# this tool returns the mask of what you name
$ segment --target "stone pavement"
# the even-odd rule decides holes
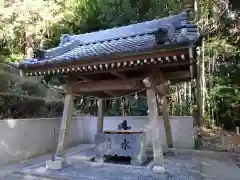
[[[83,161],[76,162],[67,167],[60,170],[51,171],[46,169],[44,163],[25,168],[16,174],[11,175],[7,176],[7,180],[12,180],[19,179],[19,177],[32,177],[36,176],[37,180],[43,180],[39,178],[43,178],[63,180],[118,180],[200,180],[200,173],[196,173],[196,170],[199,170],[199,161],[190,155],[172,156],[165,156],[165,165],[167,173],[165,174],[155,174],[147,167],[138,166],[122,165],[103,163],[105,164]]]
[[[212,158],[205,157],[201,157],[201,169],[203,178],[201,179],[206,180],[239,180],[240,178],[240,169],[232,159],[228,157]]]
[[[83,144],[73,148],[69,149],[68,158],[71,162],[72,166],[70,166],[58,171],[49,171],[45,169],[45,160],[50,159],[51,155],[50,154],[28,160],[24,162],[3,167],[0,166],[0,179],[9,180],[86,180],[157,180],[221,180],[239,180],[240,170],[230,156],[222,156],[222,154],[216,157],[216,153],[205,156],[204,153],[199,154],[189,153],[177,153],[177,156],[167,155],[165,157],[165,165],[167,173],[163,175],[158,175],[154,174],[146,167],[111,164],[103,164],[91,162],[86,160],[93,156],[93,150],[92,152],[93,145],[87,145]]]
[[[5,176],[13,172],[18,171],[26,167],[42,163],[46,161],[47,160],[51,159],[51,154],[50,153],[36,157],[24,160],[20,162],[16,163],[14,163],[6,165],[0,165],[0,180],[5,179],[4,176]],[[68,149],[68,153],[66,154],[70,155],[68,156],[73,155],[83,150],[94,147],[94,145],[92,144],[81,144],[79,145]]]

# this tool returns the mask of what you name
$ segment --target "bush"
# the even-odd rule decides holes
[[[25,98],[20,96],[10,95],[5,96],[1,95],[0,98],[0,118],[3,119],[12,118],[16,119],[29,118],[47,118],[58,117],[62,116],[63,108],[63,102],[61,101],[57,102],[51,101],[48,102],[44,100],[37,99]]]

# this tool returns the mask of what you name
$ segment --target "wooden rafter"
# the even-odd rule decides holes
[[[167,64],[147,64],[146,66],[142,66],[142,65],[132,67],[118,68],[107,69],[103,69],[100,71],[94,71],[78,72],[78,71],[70,73],[73,75],[82,75],[82,76],[99,74],[104,73],[111,73],[113,71],[117,71],[118,73],[122,73],[122,72],[134,70],[134,71],[138,70],[149,69],[156,68],[156,67],[164,69],[167,68],[175,67],[190,66],[190,62],[186,60],[181,61],[173,62],[171,64],[165,63]],[[62,76],[61,72],[60,75],[61,76]],[[195,63],[194,61],[193,63]],[[35,74],[37,74],[36,72]]]
[[[170,72],[164,73],[164,79],[167,80],[182,79],[191,77],[190,76],[190,72],[188,71],[178,71],[174,72]]]
[[[85,76],[82,76],[78,75],[78,78],[83,79],[81,80],[91,82],[94,81],[90,78]]]
[[[122,80],[126,80],[127,81],[129,77],[136,77],[140,76],[143,77],[148,74],[151,73],[152,69],[153,68],[149,68],[147,72],[143,70],[141,71],[137,71],[138,73],[131,71],[127,73],[123,72],[117,73],[121,75],[120,76],[109,76],[106,74],[105,73],[99,75],[104,75],[104,78],[102,79],[113,79],[114,77]],[[173,80],[186,79],[191,78],[191,75],[189,70],[187,69],[185,70],[180,70],[182,71],[177,70],[174,72],[163,72],[163,75],[165,79],[169,80]],[[95,81],[100,81],[98,80],[103,78],[97,75],[91,76],[75,74],[70,76],[69,75],[69,79],[73,80],[71,81],[76,81],[80,79],[84,81],[90,81],[88,82]],[[110,74],[111,75],[113,73],[109,72]],[[161,69],[160,70],[161,72]]]
[[[111,96],[112,97],[118,96],[120,95],[116,93],[111,91],[105,91],[103,92]]]
[[[132,77],[127,79],[128,80],[118,79],[113,79],[97,81],[93,80],[77,82],[77,81],[72,79],[71,77],[70,82],[67,87],[68,87],[68,91],[80,94],[88,93],[93,92],[104,92],[111,96],[115,96],[119,94],[114,93],[114,91],[122,91],[120,90],[129,91],[139,90],[145,87],[144,86],[142,82],[144,78],[145,74],[141,75],[143,76]],[[154,84],[156,84],[157,91],[161,94],[168,94],[168,90],[166,85],[164,85],[165,79],[183,78],[189,75],[189,72],[185,71],[175,72],[170,72],[162,74],[160,71],[155,71]]]
[[[110,75],[111,74],[119,78],[120,79],[126,80],[127,78],[127,77],[120,73],[116,71],[110,71]]]
[[[46,74],[51,75],[55,75],[67,73],[67,74],[77,72],[85,73],[86,72],[94,72],[106,70],[133,68],[136,66],[151,65],[149,64],[155,65],[162,64],[171,64],[175,62],[180,62],[188,59],[188,51],[189,47],[180,47],[182,48],[165,51],[161,50],[155,50],[147,52],[143,52],[139,54],[130,53],[130,54],[113,57],[103,58],[99,57],[97,58],[89,59],[78,61],[59,63],[44,65],[40,65],[37,67],[30,67],[24,71],[28,75],[32,76],[33,75],[44,75]],[[189,48],[194,48],[193,46]]]

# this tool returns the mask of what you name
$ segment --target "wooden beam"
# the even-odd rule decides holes
[[[127,78],[123,75],[119,73],[116,71],[110,71],[109,73],[118,78],[122,80],[127,80]],[[106,93],[114,97],[115,95],[116,97],[116,94],[110,91],[103,91]]]
[[[148,83],[147,84],[153,88],[157,93],[158,91],[158,94],[162,95],[166,95],[167,93],[166,87],[164,83],[165,82],[167,81],[165,79],[162,72],[158,69],[153,69],[149,74],[149,76],[144,79],[145,81],[144,85],[148,80]]]
[[[57,154],[57,156],[64,158],[65,156],[67,145],[67,138],[70,126],[70,122],[72,117],[73,103],[73,99],[74,99],[73,95],[69,94],[68,93],[65,97],[64,108],[62,117],[61,124],[58,141]]]
[[[77,77],[85,81],[92,82],[93,80],[87,77],[78,75]]]
[[[168,80],[183,79],[191,77],[190,71],[178,71],[174,72],[169,72],[163,73],[164,78],[167,80]]]
[[[168,107],[167,100],[166,96],[163,96],[161,97],[162,101],[162,108],[163,118],[165,130],[166,138],[168,146],[168,148],[173,148],[173,143],[172,134],[169,118],[168,111]]]
[[[156,85],[160,85],[161,84],[167,80],[183,79],[190,78],[190,72],[188,70],[184,71],[168,72],[161,72],[161,70],[160,69],[156,69],[153,71],[147,71],[149,72],[145,74],[150,76],[148,77],[154,78],[154,82]]]
[[[78,77],[87,82],[92,82],[95,81],[87,77],[83,76],[78,76]],[[115,96],[115,94],[109,91],[105,91],[103,92],[113,97]]]
[[[183,79],[190,78],[191,76],[191,75],[190,71],[186,70],[184,71],[167,72],[161,72],[160,76],[161,76],[165,77],[163,78],[168,80]],[[113,75],[122,80],[128,80],[128,78],[122,74],[118,72],[114,71],[110,71],[109,73]],[[83,80],[86,81],[91,82],[95,81],[94,80],[86,76],[80,75],[76,75],[76,77],[75,76],[73,78],[71,75],[70,79],[76,79],[77,76],[78,77]],[[152,71],[148,71],[148,73],[144,74],[141,75],[142,79],[143,78],[148,75],[152,73]],[[159,72],[160,74],[160,69]]]
[[[111,74],[119,78],[119,79],[126,80],[128,78],[126,77],[125,76],[121,74],[116,71],[110,71],[110,75]]]
[[[137,77],[135,78],[131,78],[127,80],[129,81],[123,80],[117,80],[119,79],[113,80],[107,80],[88,82],[82,82],[78,83],[74,82],[71,82],[69,88],[67,85],[67,90],[71,92],[78,93],[96,92],[103,91],[107,91],[126,90],[135,90],[140,89],[144,87],[142,83],[142,79],[141,77]]]
[[[161,96],[168,95],[170,93],[168,89],[168,85],[161,84],[161,85],[156,86],[155,89],[157,93]]]
[[[112,97],[119,96],[117,94],[110,91],[105,91],[103,92],[111,96]]]
[[[90,92],[98,92],[102,91],[113,96],[114,96],[114,92],[110,92],[112,91],[123,90],[136,90],[144,88],[144,86],[142,83],[142,79],[144,79],[144,77],[140,76],[139,77],[135,77],[129,78],[125,80],[121,79],[108,80],[94,81],[88,78],[85,78],[86,82],[80,82],[78,83],[73,80],[70,79],[71,82],[67,90],[71,92],[78,93],[82,94]],[[157,87],[156,91],[157,90],[160,95],[163,95],[168,94],[167,86],[162,85],[164,84],[162,83],[166,81],[165,79],[174,79],[178,78],[187,77],[189,76],[189,71],[169,72],[167,72],[163,74],[160,70],[156,69],[151,71],[155,73],[153,73],[151,79],[155,82],[153,82]]]
[[[165,84],[167,80],[171,80],[180,79],[184,78],[184,79],[188,78],[192,78],[190,76],[190,72],[188,71],[182,71],[170,72],[166,72],[164,73],[157,69],[153,70],[151,71],[153,72],[149,72],[149,76],[153,84],[156,85],[155,89],[157,93],[161,96],[169,95],[170,91],[167,84]]]
[[[171,128],[170,123],[168,118],[167,109],[167,105],[166,96],[168,93],[166,89],[167,84],[165,84],[166,82],[166,80],[162,73],[157,71],[154,71],[152,77],[156,79],[151,81],[153,82],[152,87],[153,88],[154,88],[159,95],[163,97],[163,101],[164,101],[162,105],[163,105],[163,114],[164,124],[166,135],[167,141],[169,148],[172,148],[173,145],[172,136]],[[163,83],[157,86],[153,83],[155,82],[161,82]],[[173,75],[175,77],[176,75],[177,74]]]
[[[143,82],[146,87],[150,87],[155,89],[153,90],[156,90],[156,86],[163,84],[165,80],[164,80],[162,72],[158,69],[154,68],[156,69],[147,70],[146,73],[147,75],[148,73],[148,76],[144,78]]]

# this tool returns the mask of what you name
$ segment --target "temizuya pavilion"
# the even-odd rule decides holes
[[[60,44],[55,48],[41,51],[40,56],[35,59],[27,59],[18,65],[24,75],[29,76],[40,76],[49,75],[57,77],[61,79],[67,90],[65,100],[57,151],[58,156],[64,157],[69,126],[71,117],[74,95],[84,95],[99,97],[98,133],[103,131],[103,114],[102,99],[131,93],[141,89],[146,88],[146,94],[149,112],[150,125],[152,136],[152,143],[154,159],[154,169],[164,169],[161,142],[159,130],[159,125],[158,112],[156,98],[156,93],[165,98],[167,92],[166,83],[169,80],[186,81],[196,77],[197,47],[201,41],[201,37],[195,24],[190,24],[188,20],[188,10],[182,13],[164,18],[121,27],[83,34],[75,35],[62,35]]]

